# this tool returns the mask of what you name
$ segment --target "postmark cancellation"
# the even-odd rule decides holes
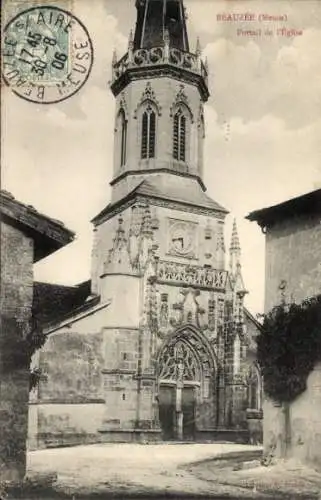
[[[85,25],[71,12],[56,5],[49,5],[45,2],[41,5],[34,5],[24,10],[19,9],[7,22],[3,32],[2,55],[2,75],[5,82],[15,94],[29,101],[38,103],[47,104],[58,102],[69,98],[81,89],[89,77],[93,62],[93,45]]]

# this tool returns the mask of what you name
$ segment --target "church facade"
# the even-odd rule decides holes
[[[195,52],[190,51],[182,0],[136,0],[137,20],[134,34],[130,34],[127,53],[119,60],[113,59],[111,89],[115,97],[114,168],[110,203],[93,219],[94,233],[91,281],[74,288],[36,283],[34,307],[46,325],[47,342],[33,362],[42,369],[43,379],[30,398],[30,446],[103,441],[209,439],[228,434],[235,440],[245,439],[249,418],[261,419],[261,379],[255,360],[255,338],[260,326],[244,306],[245,289],[241,271],[241,250],[235,222],[228,255],[225,251],[224,227],[227,210],[208,196],[203,182],[204,104],[209,97],[207,68],[202,59],[198,43]]]

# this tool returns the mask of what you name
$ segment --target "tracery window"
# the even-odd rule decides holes
[[[174,346],[167,346],[162,355],[160,361],[160,372],[159,379],[169,379],[176,380],[178,376],[179,363],[182,363],[183,367],[183,379],[193,381],[200,380],[200,370],[198,362],[192,349],[184,342],[179,342]]]
[[[156,125],[156,116],[155,112],[149,104],[143,113],[142,117],[141,150],[141,158],[144,159],[155,158],[155,147]]]
[[[173,158],[179,161],[186,161],[186,118],[181,108],[180,107],[174,115],[173,124]]]

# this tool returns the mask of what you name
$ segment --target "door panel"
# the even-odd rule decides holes
[[[189,440],[195,440],[195,391],[193,387],[183,387],[182,400],[183,422],[183,438]]]
[[[175,389],[172,387],[161,386],[159,392],[159,418],[164,440],[169,440],[174,439],[175,435],[174,431],[175,427],[174,423],[175,415]]]

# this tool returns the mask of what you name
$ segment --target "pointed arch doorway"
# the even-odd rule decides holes
[[[184,327],[169,338],[161,348],[158,358],[158,386],[159,420],[164,440],[196,440],[198,409],[203,400],[210,397],[210,388],[214,380],[215,366],[214,356],[208,343],[202,334],[193,327]]]

